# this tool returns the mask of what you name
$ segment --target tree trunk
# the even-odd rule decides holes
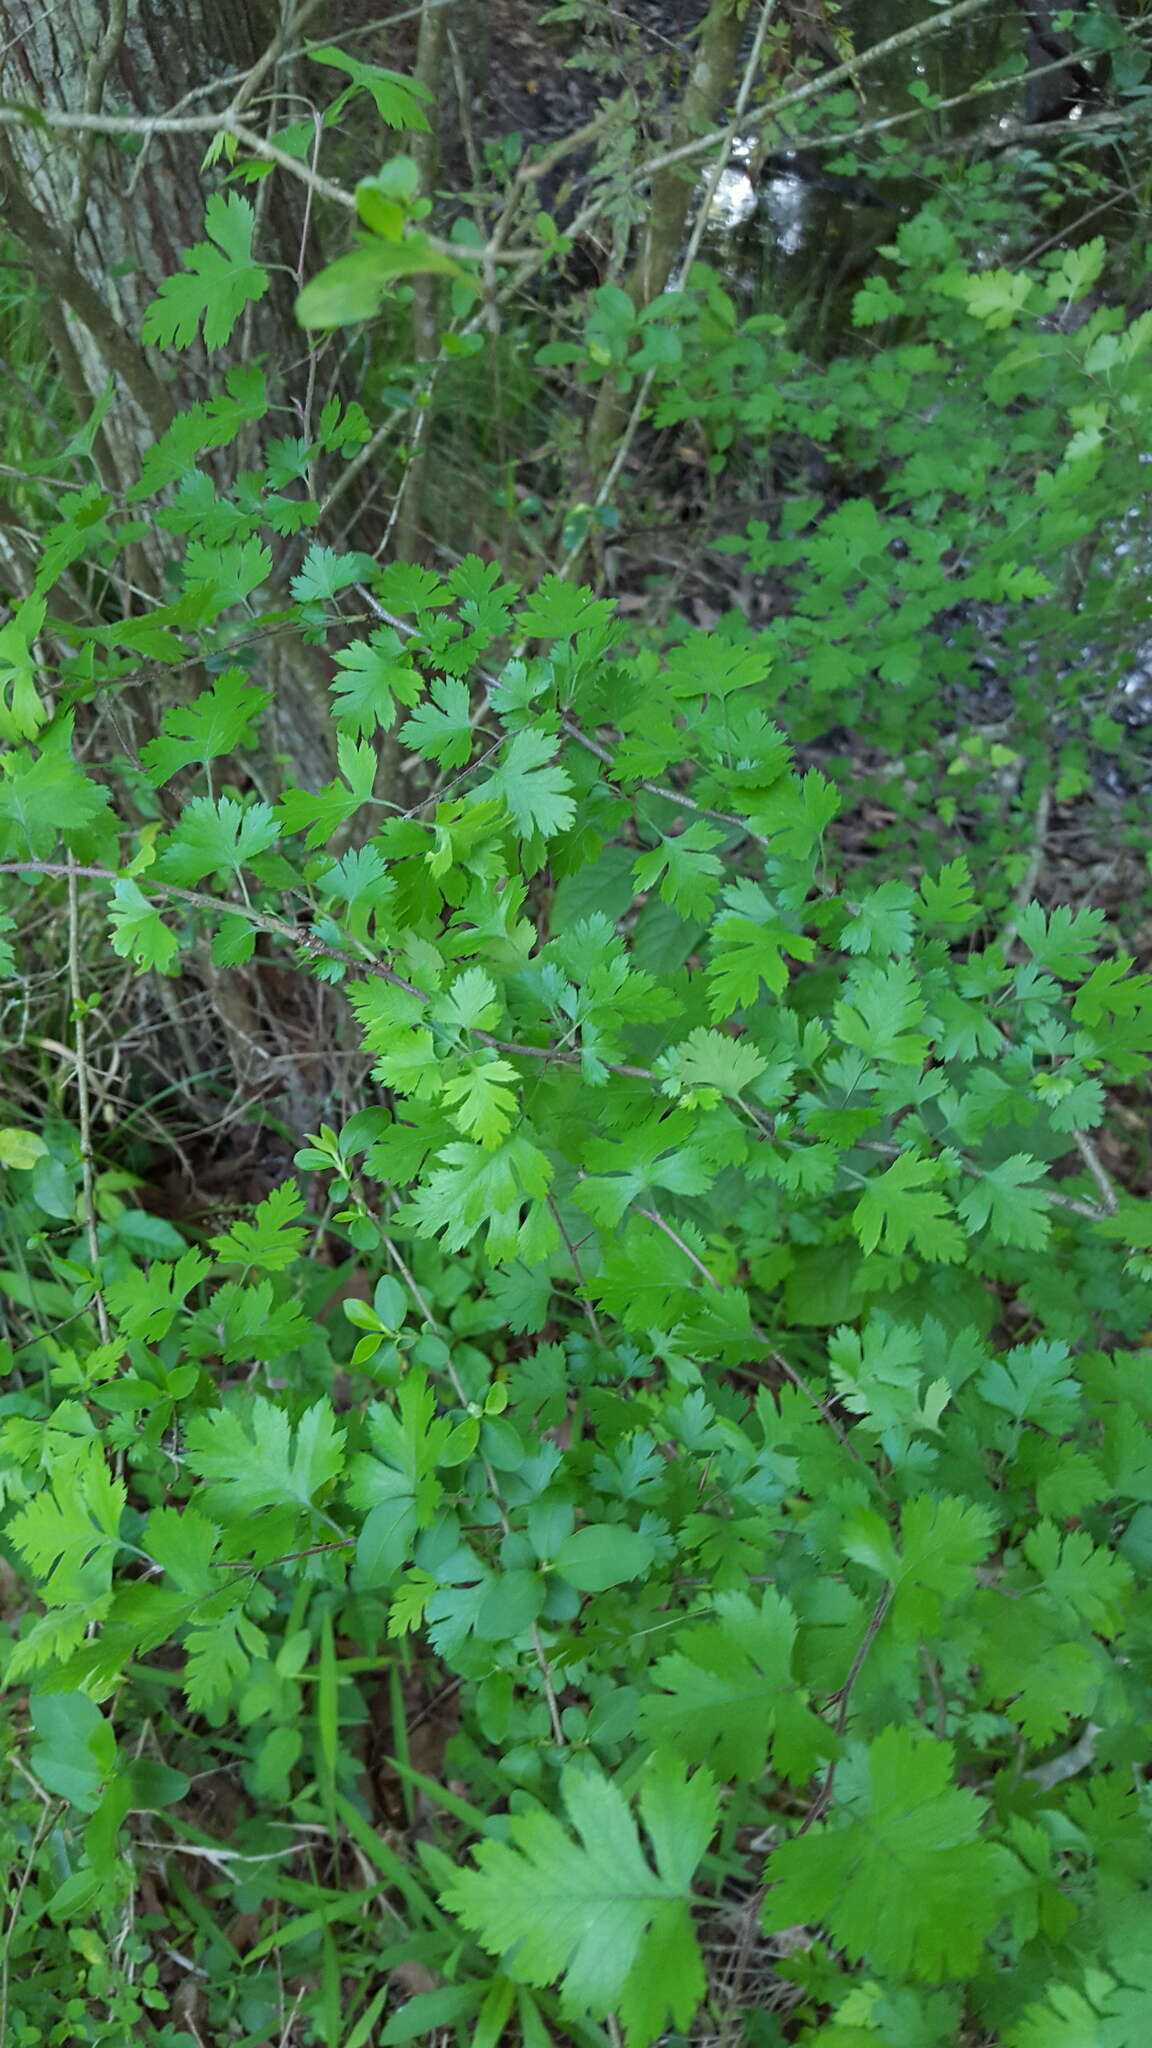
[[[735,0],[713,0],[701,28],[695,60],[669,136],[669,147],[678,149],[712,128],[720,117],[731,90],[747,20],[746,10]],[[683,242],[698,168],[674,163],[656,174],[651,184],[648,223],[636,261],[624,285],[639,311],[649,304],[665,290]],[[601,385],[587,436],[589,495],[611,454],[626,411],[616,379],[609,375]]]
[[[6,224],[44,291],[46,339],[81,422],[112,381],[114,395],[92,446],[105,489],[118,496],[135,481],[143,454],[180,408],[204,396],[209,386],[207,357],[198,347],[162,364],[139,339],[143,313],[162,279],[181,267],[182,251],[203,238],[206,135],[154,134],[144,139],[54,133],[31,123],[0,132],[0,175]],[[148,116],[224,105],[266,51],[273,55],[258,83],[263,100],[279,92],[276,0],[183,0],[178,11],[162,0],[67,0],[0,0],[0,99],[41,109]],[[262,650],[259,680],[273,690],[272,754],[285,757],[289,778],[322,782],[333,762],[325,661],[318,651],[279,633]],[[254,188],[261,246],[274,283],[244,332],[244,354],[264,354],[278,367],[304,361],[307,352],[290,307],[303,230],[302,188],[278,175]],[[132,559],[128,577],[154,602],[163,594],[167,537],[158,531]],[[5,548],[10,575],[19,552]]]

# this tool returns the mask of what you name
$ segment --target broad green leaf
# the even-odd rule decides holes
[[[205,228],[209,240],[183,252],[186,270],[164,280],[144,314],[142,331],[144,340],[160,347],[188,348],[202,328],[205,348],[219,349],[230,337],[247,305],[263,296],[268,284],[268,274],[252,257],[255,216],[252,205],[234,192],[210,196],[205,213]]]
[[[828,1730],[813,1712],[792,1670],[798,1622],[789,1602],[771,1588],[754,1600],[744,1593],[719,1593],[714,1604],[714,1618],[680,1631],[674,1651],[658,1659],[651,1676],[656,1689],[643,1704],[640,1726],[655,1742],[694,1763],[707,1762],[722,1780],[734,1777],[752,1783],[763,1777],[770,1752],[779,1775],[803,1784],[835,1746]]]
[[[574,2018],[604,2018],[620,2007],[630,2048],[647,2048],[669,2022],[685,2030],[704,1991],[705,1980],[689,1908],[691,1881],[716,1823],[717,1799],[711,1779],[702,1770],[690,1778],[667,1758],[656,1760],[640,1791],[640,1811],[652,1845],[653,1863],[644,1853],[635,1821],[615,1785],[591,1769],[569,1768],[561,1788],[572,1831],[546,1811],[511,1816],[505,1840],[482,1843],[473,1869],[460,1870],[442,1897],[448,1907],[515,1980],[544,1988],[562,1979],[563,2009]]]
[[[587,1524],[560,1542],[551,1560],[556,1573],[585,1594],[600,1592],[643,1576],[651,1566],[654,1556],[653,1546],[648,1538],[623,1524]]]
[[[1006,1851],[981,1837],[984,1806],[973,1792],[954,1786],[952,1747],[910,1727],[885,1729],[863,1752],[848,1803],[839,1802],[828,1820],[780,1845],[771,1857],[764,1925],[769,1932],[804,1923],[822,1924],[850,1957],[880,1971],[933,1983],[971,1976],[1004,1909],[1001,1902],[1013,1865]]]
[[[397,282],[414,275],[433,274],[456,277],[467,275],[461,266],[434,245],[427,236],[413,231],[402,239],[384,240],[374,237],[327,266],[303,288],[296,299],[296,317],[305,329],[329,330],[374,318],[393,293]]]

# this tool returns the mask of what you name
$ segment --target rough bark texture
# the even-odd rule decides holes
[[[670,146],[677,149],[715,126],[730,95],[747,19],[736,0],[713,0],[704,21],[688,82],[671,127]],[[655,175],[651,185],[648,223],[635,264],[624,284],[638,310],[650,304],[667,286],[683,242],[698,171],[676,163]],[[589,490],[611,455],[625,412],[615,378],[604,379],[588,432]]]
[[[108,435],[135,422],[156,431],[187,391],[168,391],[158,366],[136,339],[143,311],[163,277],[180,267],[182,249],[202,238],[205,183],[200,169],[206,137],[154,136],[142,147],[93,135],[59,135],[31,126],[6,129],[2,154],[6,218],[37,272],[64,305],[80,365],[94,399],[103,390],[110,370],[123,385]],[[178,9],[162,0],[65,0],[46,8],[37,0],[0,0],[0,98],[70,112],[122,112],[139,116],[207,109],[203,89],[214,81],[248,71],[275,34],[277,13],[267,0],[248,0],[244,7],[218,6],[215,0],[186,0]],[[191,355],[188,380],[200,382],[203,366]]]
[[[5,222],[46,293],[46,340],[81,420],[113,377],[115,394],[93,449],[105,487],[116,495],[135,480],[143,452],[180,407],[205,394],[209,380],[208,360],[198,347],[162,363],[139,340],[142,315],[162,279],[180,267],[183,250],[203,238],[204,204],[219,178],[201,170],[207,136],[154,135],[146,139],[53,133],[31,124],[6,128],[0,136],[0,164]],[[178,9],[167,0],[74,0],[0,0],[0,98],[36,108],[151,116],[219,107],[277,36],[278,12],[272,0],[184,0]],[[277,635],[263,652],[261,677],[274,691],[273,753],[284,756],[289,778],[322,781],[332,766],[326,665],[316,651]],[[244,356],[266,354],[290,392],[292,365],[306,362],[306,345],[291,316],[291,277],[273,270],[273,288],[242,331]],[[254,188],[263,251],[288,268],[298,261],[303,218],[303,189],[279,176]],[[131,564],[131,578],[155,599],[163,590],[166,537],[158,534]],[[272,66],[260,82],[263,96],[282,90]],[[275,127],[276,115],[262,104],[256,118]],[[228,83],[209,100],[204,90],[215,81]]]

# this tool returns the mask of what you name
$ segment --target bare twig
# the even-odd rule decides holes
[[[1077,1148],[1100,1192],[1105,1211],[1114,1215],[1119,1205],[1117,1191],[1094,1146],[1086,1134],[1080,1130],[1074,1130],[1071,1135]]]
[[[67,870],[68,894],[68,960],[75,1054],[75,1070],[79,1115],[84,1223],[92,1274],[93,1296],[101,1342],[107,1345],[111,1333],[100,1277],[101,1259],[95,1201],[95,1168],[92,1144],[91,1101],[86,1046],[85,1004],[80,967],[79,912],[76,866],[70,855]]]

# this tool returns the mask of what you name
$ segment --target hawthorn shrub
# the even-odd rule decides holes
[[[1115,1091],[1144,1088],[1152,1045],[1152,981],[1114,948],[1101,911],[990,900],[962,855],[880,877],[839,870],[836,789],[772,720],[823,650],[907,698],[919,734],[938,683],[931,629],[949,593],[1064,605],[1050,571],[1119,467],[1132,498],[1148,329],[1105,314],[1068,336],[1032,321],[1092,282],[1091,250],[1011,281],[936,269],[930,236],[912,290],[948,300],[933,340],[881,349],[843,373],[877,401],[852,432],[883,437],[923,376],[967,409],[989,408],[981,447],[897,451],[890,512],[802,503],[738,543],[805,578],[810,599],[778,628],[645,638],[586,587],[469,557],[440,572],[326,546],[307,482],[321,453],[352,460],[371,432],[362,410],[329,405],[310,440],[284,437],[265,369],[243,363],[153,447],[129,507],[87,484],[42,537],[38,586],[4,628],[0,813],[7,975],[70,974],[81,1123],[17,1116],[0,1132],[6,1297],[14,1312],[0,1422],[7,1593],[7,1908],[0,2029],[12,2043],[281,2039],[286,2013],[334,2048],[449,2034],[472,2043],[722,2038],[839,2048],[1132,2043],[1152,2022],[1147,1785],[1152,1487],[1147,1203],[1116,1190],[1096,1141]],[[208,956],[223,979],[271,960],[328,990],[322,1015],[355,1023],[364,1099],[296,1144],[295,1170],[252,1210],[182,1231],[147,1210],[84,1103],[84,973],[177,978]],[[286,623],[329,652],[338,774],[326,787],[258,791],[249,775],[269,707],[249,650]],[[149,317],[152,340],[222,344],[267,279],[251,261],[251,207],[237,196]],[[65,568],[106,576],[145,521],[170,535],[175,573],[164,610],[78,626],[52,607]],[[749,326],[727,368],[706,338],[718,295],[704,273],[665,314],[684,351],[664,408],[765,402]],[[377,238],[310,288],[306,317],[362,318],[366,290],[439,257],[403,226],[403,175],[361,209]],[[138,687],[142,658],[173,696],[140,756],[91,760],[91,704]],[[413,1685],[456,1701],[438,1772],[420,1767],[408,1728]],[[884,563],[907,612],[881,637],[861,595]],[[782,357],[772,404],[814,404],[812,376]],[[399,1814],[382,1814],[369,1765],[381,1723]],[[287,608],[261,596],[286,554],[296,562]],[[401,753],[415,800],[400,810],[384,768]],[[80,902],[106,919],[101,955],[80,934]],[[47,620],[60,655],[46,681],[36,653]],[[831,378],[825,402],[844,433],[851,407]],[[190,662],[208,679],[176,703]]]

